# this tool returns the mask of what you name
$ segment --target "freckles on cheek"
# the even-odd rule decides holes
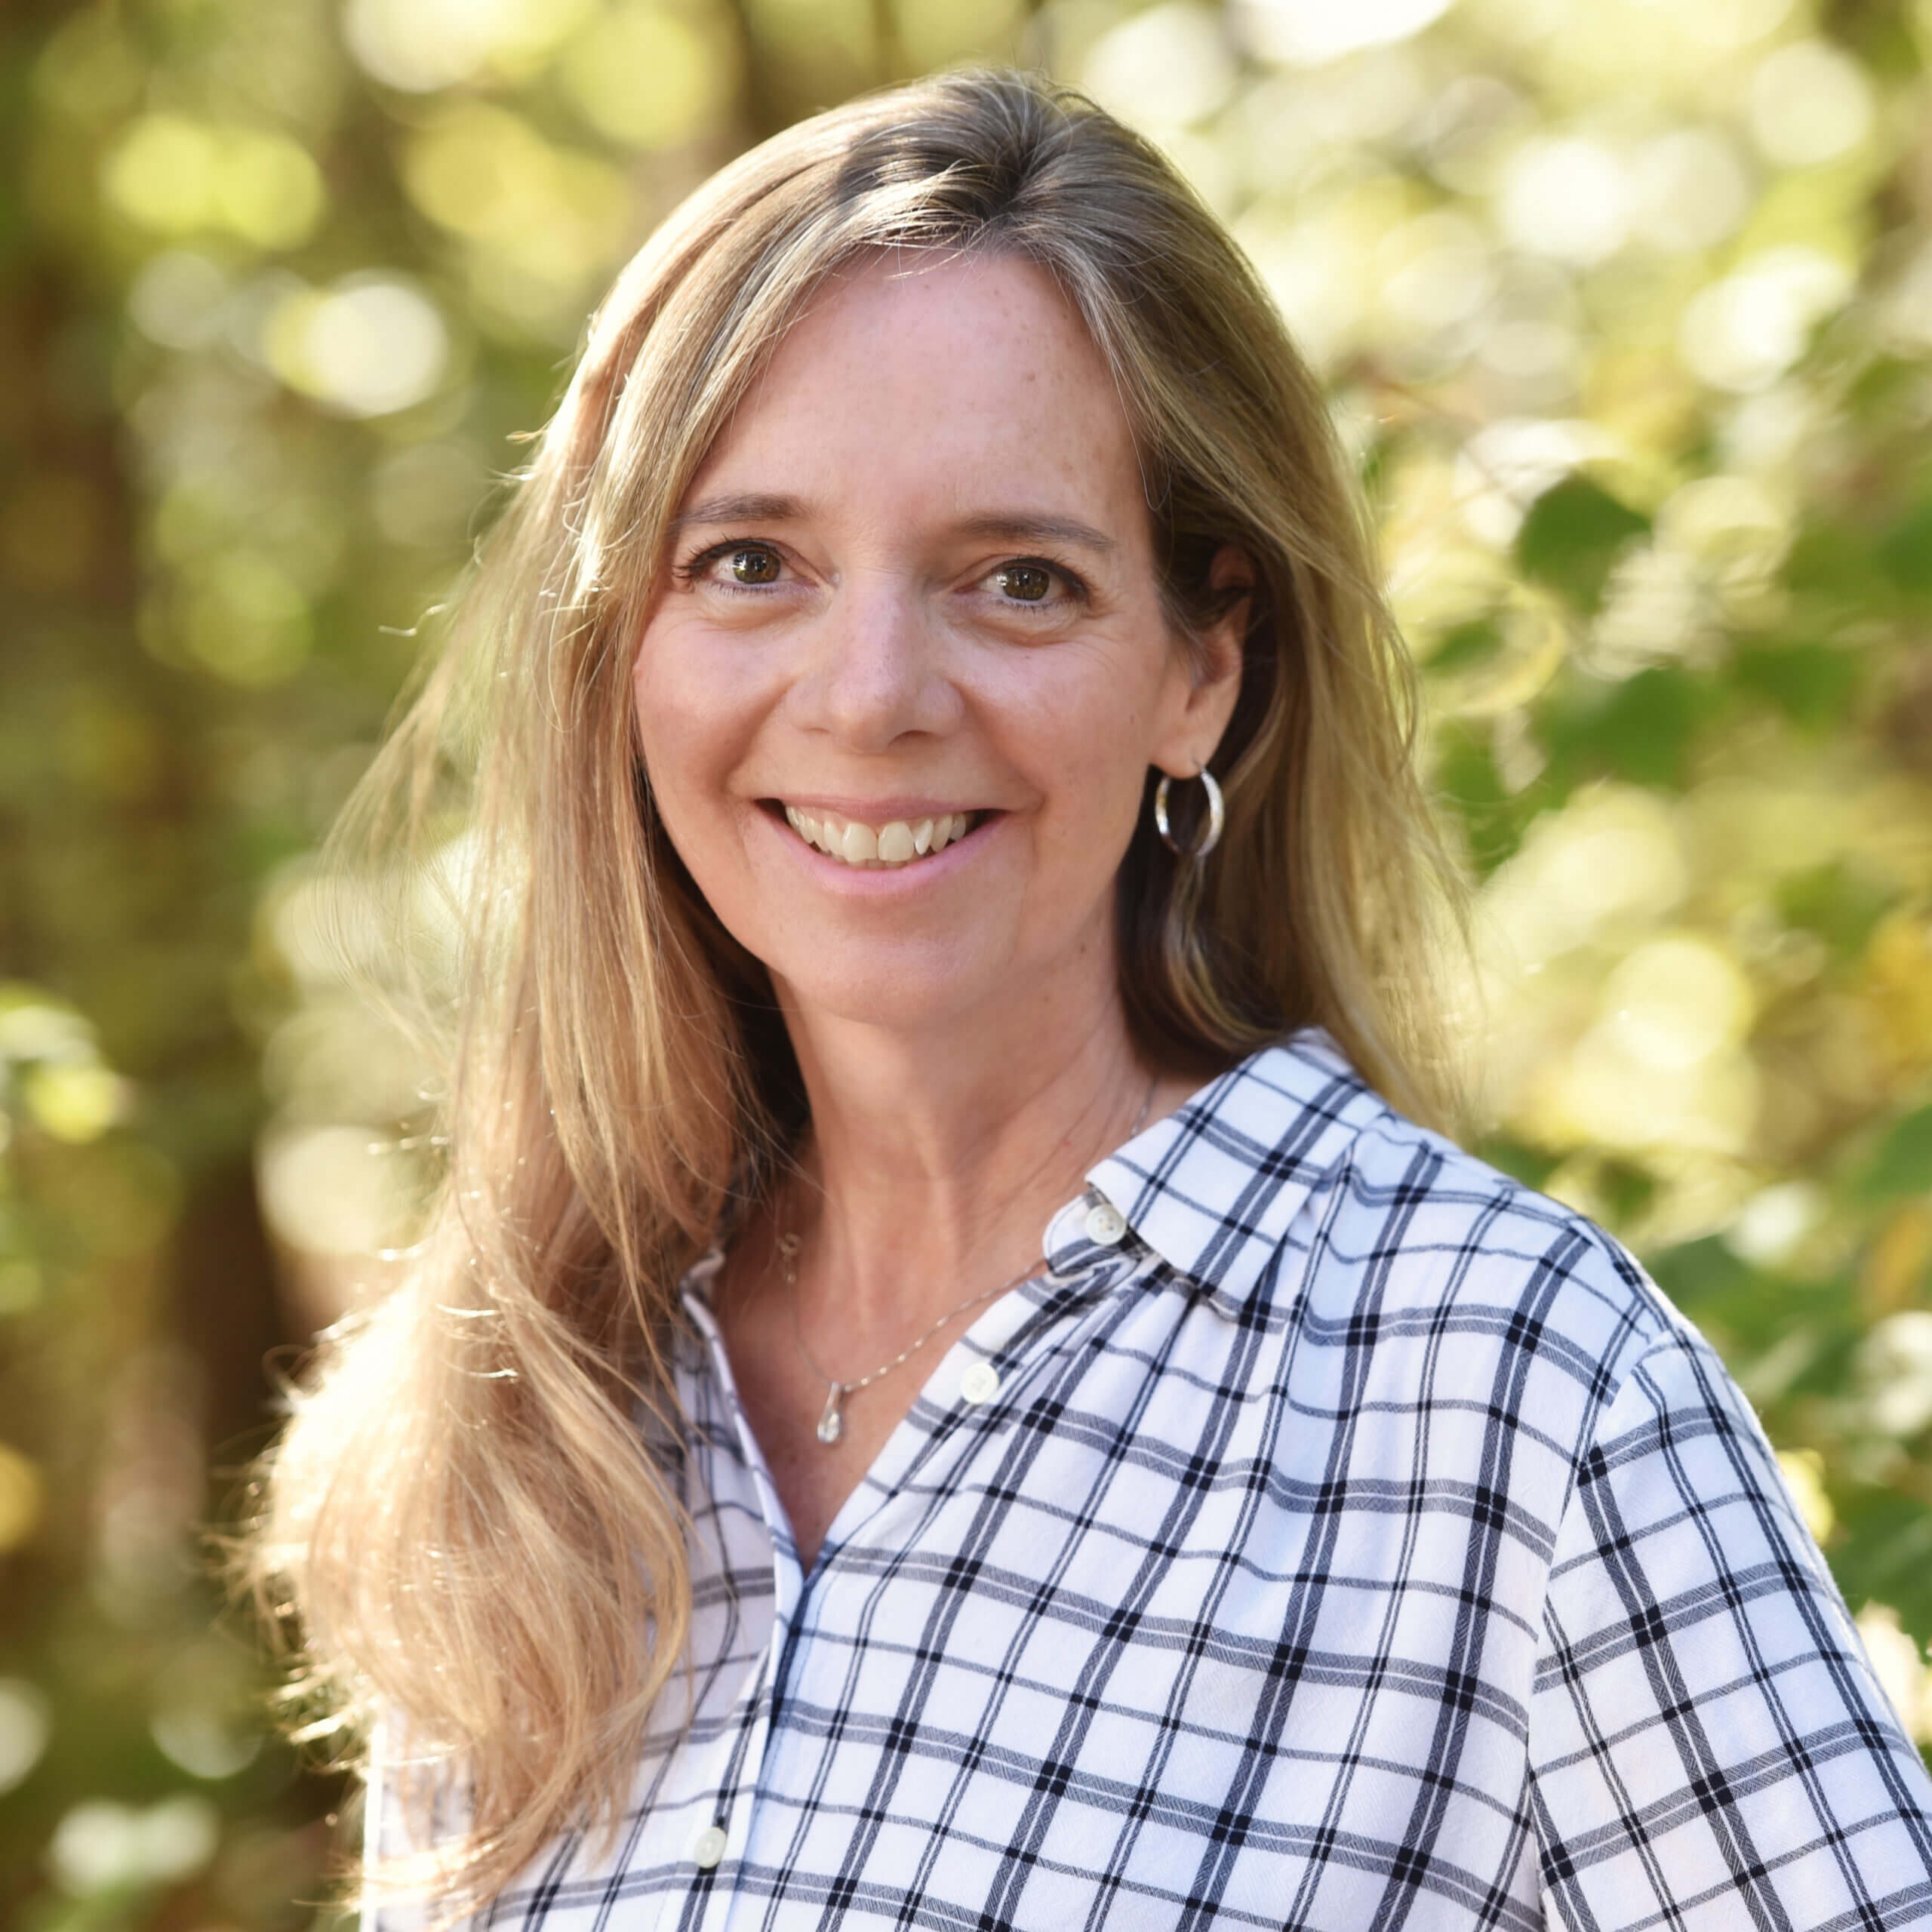
[[[632,694],[640,735],[648,755],[680,756],[717,734],[719,707],[715,678],[707,680],[700,654],[681,649],[675,635],[651,638],[639,651],[632,669]],[[705,702],[709,686],[711,702]]]
[[[663,678],[641,670],[632,679],[633,706],[641,743],[654,764],[662,755],[666,747],[688,740],[688,726],[675,685],[668,686]]]
[[[660,614],[648,627],[635,648],[631,667],[631,686],[642,718],[678,709],[681,669],[693,654],[682,647],[677,626]]]
[[[734,823],[749,804],[736,780],[761,739],[770,706],[762,691],[748,689],[746,656],[707,648],[705,635],[666,627],[646,638],[632,668],[631,688],[638,740],[657,810],[675,846],[694,872],[710,872],[734,846],[743,829]]]
[[[653,798],[675,844],[685,852],[691,841],[691,822],[704,746],[700,722],[692,716],[688,692],[681,689],[677,678],[666,676],[662,656],[648,660],[641,656],[632,670],[632,697],[637,735]]]

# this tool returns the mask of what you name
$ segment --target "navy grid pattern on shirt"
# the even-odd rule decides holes
[[[1314,1032],[1257,1054],[1103,1162],[1047,1230],[1048,1273],[991,1305],[939,1364],[803,1574],[780,1501],[739,1406],[698,1269],[678,1375],[688,1428],[675,1459],[693,1519],[691,1671],[666,1693],[616,1849],[568,1834],[485,1915],[497,1932],[749,1932],[760,1927],[1324,1928],[1932,1927],[1932,1783],[1890,1709],[1750,1410],[1712,1352],[1607,1235],[1392,1112]],[[377,1770],[370,1810],[376,1843],[403,1841]],[[368,1932],[405,1918],[372,1908]]]

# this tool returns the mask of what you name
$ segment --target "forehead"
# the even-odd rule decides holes
[[[903,513],[945,512],[1021,497],[1032,508],[1108,516],[1115,523],[1145,521],[1135,442],[1111,371],[1079,318],[1046,271],[1014,257],[939,257],[903,254],[866,259],[838,273],[798,316],[701,466],[689,497],[722,486],[792,494],[824,505],[893,503]]]

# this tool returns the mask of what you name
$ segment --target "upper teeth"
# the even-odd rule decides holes
[[[814,813],[787,805],[786,820],[807,841],[847,865],[874,869],[898,867],[940,850],[964,835],[970,824],[968,814],[944,814],[912,821],[894,820],[877,827],[860,822],[844,820],[831,814]]]

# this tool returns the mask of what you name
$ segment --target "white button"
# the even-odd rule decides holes
[[[708,1870],[715,1867],[723,1858],[728,1844],[727,1832],[721,1827],[714,1824],[700,1832],[692,1845],[691,1857],[699,1869]]]
[[[991,1364],[983,1361],[974,1363],[963,1374],[960,1386],[960,1398],[968,1404],[977,1405],[991,1401],[998,1394],[1001,1382],[998,1374]]]
[[[1097,1245],[1110,1246],[1119,1244],[1128,1230],[1125,1220],[1111,1204],[1103,1201],[1088,1211],[1084,1225],[1087,1238]]]

